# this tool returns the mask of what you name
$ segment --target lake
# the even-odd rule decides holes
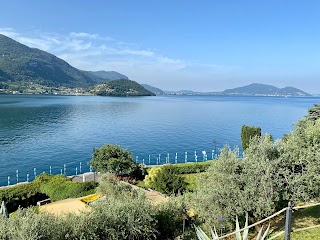
[[[212,159],[212,150],[217,150],[228,143],[231,147],[241,146],[240,133],[242,124],[260,126],[263,133],[270,133],[276,140],[292,130],[292,124],[307,114],[307,109],[319,102],[320,98],[312,97],[305,98],[265,97],[191,96],[166,96],[126,98],[90,96],[59,96],[37,95],[0,95],[0,185],[7,185],[7,179],[9,175],[11,184],[16,183],[16,170],[18,170],[19,181],[26,181],[27,172],[31,181],[34,177],[34,169],[37,175],[44,171],[48,173],[51,165],[51,172],[57,174],[65,171],[69,176],[80,172],[80,161],[82,171],[90,171],[87,162],[90,161],[93,148],[97,148],[106,143],[115,143],[131,150],[136,161],[148,164],[150,154],[150,164],[156,164],[160,154],[160,164],[164,163],[169,152],[169,161],[173,164],[177,152],[177,162],[185,162],[185,152],[188,152],[187,161],[194,161],[196,152],[198,161],[203,161],[202,151],[206,150],[208,159]]]

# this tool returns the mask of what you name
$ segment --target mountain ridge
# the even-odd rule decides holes
[[[18,83],[33,83],[45,86],[52,87],[86,88],[102,82],[104,82],[115,79],[126,79],[129,77],[114,71],[85,71],[75,68],[67,62],[50,53],[36,48],[32,48],[18,42],[0,33],[0,81],[7,83],[15,82]]]
[[[248,85],[231,89],[227,89],[220,93],[227,95],[234,95],[255,96],[311,96],[311,94],[305,92],[299,89],[292,87],[277,88],[277,87],[270,85],[257,83],[253,83]]]

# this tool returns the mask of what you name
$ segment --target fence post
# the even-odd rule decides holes
[[[292,203],[288,202],[288,206],[286,212],[286,217],[285,234],[285,240],[290,240],[291,227],[292,219],[292,209],[291,204]]]

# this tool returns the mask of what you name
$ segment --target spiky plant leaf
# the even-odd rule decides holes
[[[268,227],[261,239],[262,240],[263,240],[267,237],[270,227],[270,222],[268,226]]]
[[[215,227],[214,228],[214,232],[211,227],[210,229],[211,231],[212,239],[214,240],[218,239],[218,235]]]
[[[0,215],[2,215],[6,217],[7,219],[9,216],[9,215],[4,201],[3,200],[0,208]]]
[[[239,233],[240,228],[239,225],[238,216],[236,216],[236,232],[237,230],[236,236],[236,240],[242,240],[241,235],[240,231]]]
[[[203,231],[200,227],[194,226],[196,230],[196,235],[197,233],[198,240],[210,240],[210,239]]]
[[[256,240],[260,240],[263,230],[263,225],[260,229]]]
[[[248,235],[249,229],[245,229],[243,233],[243,240],[247,240],[248,239]],[[248,213],[247,211],[246,216],[245,228],[248,227]]]

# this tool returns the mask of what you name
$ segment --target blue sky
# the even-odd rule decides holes
[[[320,1],[272,0],[253,1],[245,0],[213,0],[207,1],[183,0],[164,0],[158,1],[142,0],[132,1],[128,0],[106,1],[98,0],[94,1],[74,0],[62,1],[24,0],[0,0],[0,32],[24,44],[50,52],[67,61],[72,65],[83,70],[113,70],[125,74],[131,79],[167,90],[189,89],[201,91],[218,91],[256,82],[274,85],[278,87],[293,86],[311,93],[320,93]]]

